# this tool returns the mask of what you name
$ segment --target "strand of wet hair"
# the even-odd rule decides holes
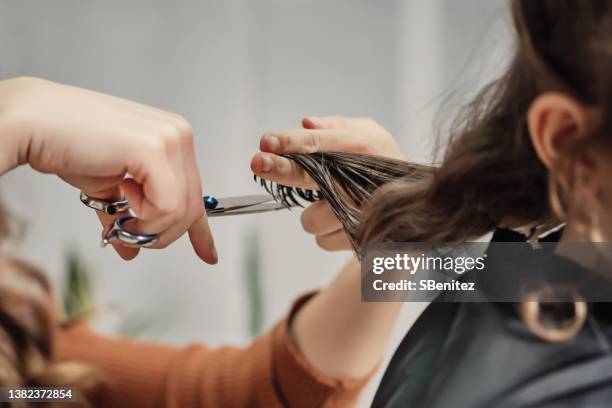
[[[360,253],[357,237],[358,230],[364,207],[370,202],[375,191],[384,185],[401,179],[420,180],[433,172],[431,167],[373,155],[350,153],[327,152],[308,154],[287,154],[283,156],[295,162],[317,184],[318,190],[312,190],[288,186],[265,180],[254,176],[255,181],[259,182],[277,201],[287,207],[300,206],[324,199],[328,202],[332,210],[340,221],[357,255]]]

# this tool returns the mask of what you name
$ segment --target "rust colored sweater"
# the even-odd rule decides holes
[[[108,386],[107,391],[95,403],[95,407],[114,408],[174,408],[289,407],[302,408],[353,406],[368,378],[357,380],[339,380],[325,377],[312,369],[300,354],[289,337],[288,323],[297,310],[307,301],[308,297],[303,297],[296,302],[289,316],[246,348],[224,347],[212,350],[204,345],[197,344],[183,348],[172,347],[153,343],[126,339],[103,337],[83,328],[67,329],[60,334],[55,349],[56,359],[83,362],[100,369]]]

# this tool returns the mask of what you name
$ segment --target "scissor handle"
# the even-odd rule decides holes
[[[132,216],[126,216],[116,219],[108,230],[104,234],[102,240],[102,248],[114,241],[119,241],[127,246],[140,247],[147,247],[157,243],[160,237],[156,234],[143,234],[132,232],[125,228],[124,224],[129,221],[136,218]]]
[[[124,199],[117,201],[104,200],[90,197],[82,191],[80,197],[81,202],[88,207],[93,209],[110,215],[114,215],[121,212],[128,211],[129,215],[116,219],[110,227],[104,231],[101,243],[103,248],[114,241],[119,241],[126,246],[139,247],[146,247],[155,244],[159,239],[158,234],[142,234],[130,231],[124,226],[126,222],[136,218],[130,210],[128,201]]]
[[[114,215],[121,212],[127,211],[129,215],[116,219],[111,226],[103,234],[101,245],[104,247],[114,241],[119,241],[127,246],[138,247],[145,247],[150,246],[159,241],[159,234],[142,234],[130,231],[123,225],[128,221],[136,218],[130,209],[128,201],[124,199],[117,201],[104,200],[90,197],[82,191],[80,197],[81,202],[88,207],[93,209],[110,215]],[[217,206],[218,202],[213,196],[204,196],[204,203],[207,210],[213,209]]]
[[[117,201],[112,201],[93,198],[82,192],[80,194],[80,199],[83,204],[95,210],[103,212],[110,215],[114,215],[120,212],[127,211],[129,210],[129,205],[128,200],[124,199]]]

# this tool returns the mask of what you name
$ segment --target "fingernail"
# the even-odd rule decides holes
[[[267,150],[271,152],[275,152],[279,150],[280,148],[280,142],[277,137],[271,136],[266,136],[264,140],[264,146]]]
[[[262,171],[264,172],[268,172],[272,170],[273,166],[273,161],[270,157],[266,156],[262,156]]]
[[[318,117],[307,117],[307,118],[314,126],[318,128],[322,128],[324,127],[324,123],[322,119]]]

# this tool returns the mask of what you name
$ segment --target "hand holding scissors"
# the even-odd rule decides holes
[[[0,81],[0,121],[3,146],[0,155],[0,175],[20,165],[27,164],[37,171],[58,175],[62,179],[90,196],[105,199],[120,197],[124,194],[138,218],[131,227],[142,233],[159,233],[159,240],[151,247],[164,248],[188,231],[196,255],[208,263],[217,263],[217,255],[202,201],[202,186],[194,152],[194,136],[190,124],[177,114],[91,91],[33,78],[18,78]],[[134,258],[139,250],[118,244],[113,246],[124,259]],[[104,228],[111,226],[116,218],[100,211],[99,216]]]
[[[131,247],[146,247],[151,246],[158,242],[160,236],[156,234],[143,234],[129,230],[126,224],[137,217],[132,213],[127,200],[110,201],[92,198],[81,192],[80,199],[83,204],[100,212],[113,216],[122,212],[128,214],[116,219],[103,233],[102,247],[116,242]],[[212,196],[204,196],[203,201],[207,217],[213,217],[257,213],[289,208],[290,204],[276,201],[274,197],[268,194],[251,195],[223,198],[218,199]]]

